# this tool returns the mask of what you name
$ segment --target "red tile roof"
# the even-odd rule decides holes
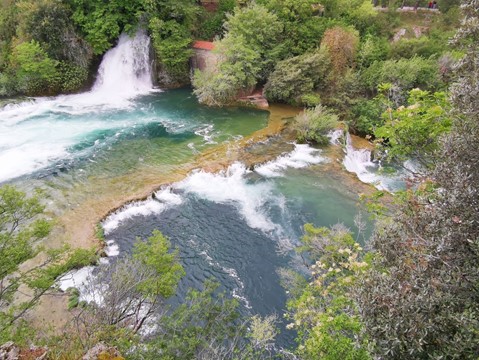
[[[215,47],[213,42],[203,41],[195,41],[193,44],[193,48],[197,49],[208,50],[213,50],[214,48]]]

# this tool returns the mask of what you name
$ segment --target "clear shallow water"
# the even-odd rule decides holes
[[[142,166],[162,164],[177,164],[188,160],[208,146],[246,135],[264,127],[267,122],[267,112],[248,109],[215,109],[199,106],[189,89],[183,89],[142,95],[133,100],[129,99],[126,107],[112,107],[83,106],[81,111],[72,109],[77,97],[86,96],[91,97],[90,93],[46,100],[41,99],[34,103],[25,103],[0,110],[0,183],[12,180],[23,176],[32,177],[42,177],[59,174],[68,170],[86,171],[87,175],[96,174],[118,175]]]

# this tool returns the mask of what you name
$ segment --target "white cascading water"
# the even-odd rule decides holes
[[[149,92],[153,88],[151,69],[149,56],[150,50],[150,39],[144,32],[140,31],[132,38],[125,34],[120,36],[117,46],[111,49],[104,55],[103,60],[99,68],[97,80],[91,92],[96,95],[105,98],[103,99],[129,98]]]
[[[393,174],[388,175],[379,173],[381,169],[379,165],[371,160],[371,151],[366,149],[355,149],[352,143],[351,136],[347,133],[346,142],[346,151],[343,164],[347,171],[351,172],[356,174],[360,181],[373,185],[380,190],[395,191],[404,187],[404,173],[401,171],[397,171]]]
[[[371,161],[371,151],[366,149],[356,149],[353,147],[351,138],[350,134],[347,134],[346,141],[346,151],[343,163],[347,171],[355,173],[359,179],[363,182],[373,184],[379,189],[384,189],[381,183],[381,179],[375,172],[378,166]]]
[[[127,129],[140,121],[149,122],[151,118],[138,119],[134,116],[112,118],[107,112],[133,108],[133,98],[151,92],[153,88],[149,56],[150,50],[150,39],[144,32],[140,31],[132,38],[124,34],[120,36],[119,43],[105,54],[99,69],[98,78],[91,91],[82,94],[66,95],[50,98],[37,98],[18,104],[7,105],[0,110],[0,183],[44,168],[60,160],[71,156],[70,148],[82,141],[91,133],[106,130]]]

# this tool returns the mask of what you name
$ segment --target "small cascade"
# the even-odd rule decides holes
[[[371,151],[366,149],[355,149],[352,144],[352,140],[349,132],[346,137],[346,151],[343,163],[347,171],[355,173],[362,182],[374,184],[379,189],[385,189],[380,183],[381,178],[377,175],[378,165],[371,161]]]
[[[347,134],[346,141],[345,158],[344,156],[343,164],[347,171],[351,172],[356,174],[360,181],[374,185],[378,189],[393,192],[404,188],[407,175],[404,171],[398,168],[393,169],[396,170],[390,174],[385,173],[379,163],[372,161],[372,154],[370,150],[366,149],[355,149],[352,144],[352,140],[350,134]]]
[[[129,97],[150,91],[153,86],[151,69],[149,56],[150,52],[150,38],[142,31],[138,31],[136,35],[132,38],[125,34],[120,36],[117,46],[109,50],[104,56],[98,72],[98,78],[92,90],[93,93],[105,97],[112,95],[116,96]]]

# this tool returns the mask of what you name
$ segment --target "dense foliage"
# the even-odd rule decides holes
[[[192,1],[155,0],[103,1],[2,1],[0,17],[0,96],[21,93],[30,95],[75,91],[83,86],[93,54],[103,54],[122,31],[133,32],[141,25],[149,30],[163,77],[182,82],[188,79],[190,47],[194,35],[216,40],[217,67],[195,72],[192,82],[199,102],[216,106],[227,104],[261,86],[268,100],[308,107],[293,122],[298,141],[327,144],[326,133],[344,119],[353,131],[376,137],[380,154],[392,161],[417,160],[422,166],[422,178],[416,178],[416,186],[396,195],[392,211],[376,213],[377,223],[366,253],[343,225],[327,229],[306,225],[300,251],[309,271],[306,277],[285,270],[282,275],[290,290],[288,327],[298,331],[296,354],[282,353],[283,358],[324,359],[477,359],[479,342],[479,202],[479,156],[475,145],[479,139],[479,85],[477,75],[479,52],[479,8],[476,0],[463,0],[464,20],[454,39],[455,51],[446,41],[457,13],[457,1],[438,1],[443,15],[430,15],[426,33],[392,39],[409,20],[393,10],[403,2],[389,2],[392,9],[378,13],[369,1],[323,0],[319,6],[314,0],[270,0],[242,1],[243,7],[222,0],[218,14],[206,14]],[[202,290],[191,290],[184,303],[173,310],[166,306],[184,272],[167,239],[157,232],[145,242],[139,242],[132,255],[111,265],[96,279],[109,285],[102,295],[104,305],[92,304],[78,308],[77,331],[67,340],[82,350],[101,340],[127,351],[136,348],[134,359],[257,359],[278,357],[273,341],[277,332],[274,318],[242,319],[236,300],[229,299],[208,281]],[[48,235],[50,225],[45,220],[35,220],[44,210],[37,195],[31,198],[9,186],[0,188],[0,310],[1,340],[11,338],[11,330],[24,311],[11,306],[12,297],[20,285],[29,285],[36,294],[26,308],[32,306],[62,272],[95,261],[92,251],[77,252],[66,259],[59,252],[49,254],[49,265],[27,274],[18,271],[21,263],[37,254],[33,242]],[[154,317],[157,329],[148,339],[138,337],[141,329]],[[422,19],[415,13],[414,22]]]

